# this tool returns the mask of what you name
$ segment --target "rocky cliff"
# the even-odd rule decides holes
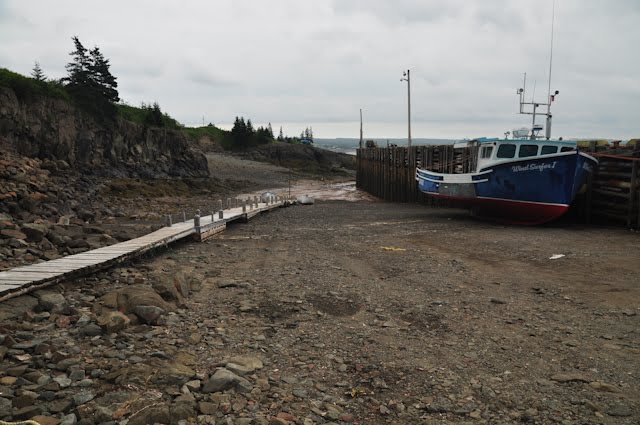
[[[205,155],[191,149],[182,131],[148,127],[120,119],[105,125],[84,114],[67,101],[49,97],[41,97],[20,101],[12,89],[0,86],[0,137],[10,142],[21,155],[43,159],[64,161],[76,170],[109,176],[163,177],[167,176],[198,177],[209,176]]]
[[[273,144],[262,145],[248,151],[237,153],[242,157],[258,161],[262,161],[285,167],[289,167],[298,171],[313,174],[325,175],[346,174],[352,173],[355,168],[355,156],[340,153],[318,148],[309,145],[282,143],[278,142]]]

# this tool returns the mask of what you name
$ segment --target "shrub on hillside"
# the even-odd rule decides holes
[[[13,90],[20,101],[29,101],[41,96],[48,96],[62,99],[69,100],[69,96],[60,82],[55,80],[47,81],[41,81],[15,73],[4,68],[0,68],[0,86],[7,87]]]

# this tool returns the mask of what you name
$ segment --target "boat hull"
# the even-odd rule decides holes
[[[472,210],[477,215],[495,218],[501,221],[524,224],[539,224],[554,220],[565,213],[597,163],[593,157],[576,151],[505,162],[468,174],[443,174],[419,169],[415,175],[421,191],[431,196],[458,201]]]

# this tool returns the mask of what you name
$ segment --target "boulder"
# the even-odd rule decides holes
[[[252,387],[249,381],[224,368],[219,368],[204,384],[202,391],[206,393],[218,392],[233,388],[241,392],[247,392],[251,391]]]
[[[77,216],[86,222],[93,221],[96,215],[95,212],[85,209],[81,209],[77,211]]]
[[[134,310],[136,306],[152,306],[157,307],[165,311],[174,311],[174,306],[162,299],[159,294],[154,291],[151,287],[142,285],[134,285],[119,289],[116,293],[116,305],[118,310],[124,313],[135,313]]]
[[[259,358],[250,356],[236,356],[228,360],[225,366],[225,368],[229,370],[238,375],[243,376],[254,372],[255,370],[263,368],[263,363]]]
[[[90,337],[96,336],[102,334],[102,328],[98,325],[94,323],[89,323],[79,328],[79,333],[81,336]]]
[[[171,424],[171,416],[169,406],[163,404],[158,405],[152,405],[147,408],[137,411],[128,421],[128,425],[145,425],[158,423],[163,424]]]
[[[68,241],[66,245],[70,248],[74,249],[81,248],[90,248],[90,245],[88,241],[84,239],[73,239],[69,241]]]
[[[11,229],[7,228],[8,229],[4,229],[0,230],[0,238],[7,239],[13,239],[24,240],[27,238],[26,234],[21,231],[15,229]]]
[[[144,323],[152,325],[156,325],[159,324],[160,318],[164,315],[166,311],[159,307],[151,305],[137,305],[133,307],[132,312],[134,314]]]
[[[48,230],[46,225],[33,223],[24,224],[21,228],[21,230],[26,236],[28,241],[37,243],[42,241],[46,234]]]
[[[183,421],[185,422],[190,419],[194,419],[197,415],[195,408],[195,403],[180,401],[182,402],[177,402],[171,405],[170,410],[170,415],[173,421],[178,423]]]
[[[183,299],[183,296],[176,285],[173,278],[170,278],[158,281],[153,283],[153,288],[164,300],[169,301],[175,301],[181,303]]]
[[[157,371],[150,379],[153,383],[164,388],[169,387],[181,387],[192,379],[196,373],[188,366],[182,363],[175,361],[168,361],[157,358],[152,358],[148,363],[153,369]]]
[[[65,298],[62,294],[53,292],[47,292],[41,291],[35,294],[39,304],[43,310],[53,313],[60,313],[64,311],[67,307],[67,302]]]
[[[103,328],[106,333],[113,333],[118,332],[124,329],[129,325],[130,321],[129,317],[119,311],[109,311],[101,315],[98,319],[98,324]]]

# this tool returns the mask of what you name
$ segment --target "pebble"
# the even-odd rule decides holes
[[[629,417],[633,415],[633,410],[628,405],[619,403],[611,406],[606,409],[605,412],[607,415],[617,417]]]
[[[75,405],[78,406],[85,404],[94,399],[95,396],[94,393],[87,391],[82,391],[77,394],[75,394],[72,398]]]
[[[72,382],[70,378],[65,375],[59,375],[61,376],[54,377],[53,380],[55,382],[62,388],[66,388],[70,386]]]
[[[581,382],[588,383],[592,381],[591,379],[587,377],[583,374],[576,372],[569,372],[567,373],[561,373],[555,374],[550,377],[551,380],[556,381],[561,383],[572,382]]]
[[[220,368],[205,382],[202,391],[207,393],[223,391],[233,387],[241,391],[247,392],[252,389],[250,382],[245,379],[226,369]]]

